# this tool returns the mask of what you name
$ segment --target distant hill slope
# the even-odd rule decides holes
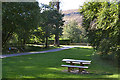
[[[65,24],[67,24],[71,21],[75,21],[78,22],[79,25],[82,25],[82,16],[80,14],[78,9],[74,9],[70,10],[66,10],[61,12],[64,14],[64,18],[63,19],[65,20]]]

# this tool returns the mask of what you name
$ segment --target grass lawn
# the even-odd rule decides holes
[[[114,62],[113,64],[111,60],[108,64],[108,62],[102,59],[98,56],[97,55],[93,55],[93,49],[91,48],[72,48],[70,49],[56,52],[52,52],[41,54],[36,54],[26,55],[14,57],[5,58],[2,60],[3,68],[3,72],[2,74],[3,78],[118,78],[118,72],[117,67],[116,69]],[[81,59],[88,60],[92,60],[92,62],[90,66],[89,64],[89,69],[86,70],[91,74],[76,74],[65,72],[62,71],[68,69],[65,67],[61,67],[61,64],[63,64],[62,59],[64,58]]]

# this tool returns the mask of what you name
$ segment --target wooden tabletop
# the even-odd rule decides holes
[[[65,61],[68,62],[66,61],[73,62],[81,62],[86,63],[90,63],[92,61],[84,60],[80,60],[68,59],[64,59],[61,61]]]

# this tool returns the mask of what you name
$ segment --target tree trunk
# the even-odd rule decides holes
[[[45,46],[45,48],[48,48],[48,37],[46,37]]]
[[[24,38],[23,40],[23,44],[22,48],[25,49],[26,40]]]
[[[2,47],[6,47],[6,44],[7,42],[13,34],[12,30],[11,32],[9,32],[5,40],[3,41],[2,42]]]
[[[60,47],[59,46],[59,35],[55,35],[54,46]]]

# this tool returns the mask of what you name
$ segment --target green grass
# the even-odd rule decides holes
[[[56,52],[52,52],[41,54],[36,54],[28,55],[13,57],[5,58],[1,61],[3,61],[3,72],[2,74],[3,78],[118,78],[118,74],[119,76],[120,74],[117,73],[118,70],[117,69],[113,64],[112,62],[107,63],[109,62],[103,60],[98,56],[97,55],[93,55],[93,49],[91,48],[74,48],[70,49]],[[92,60],[92,62],[90,66],[89,64],[89,69],[86,70],[90,73],[92,74],[76,74],[65,72],[62,71],[68,69],[65,67],[61,67],[61,64],[63,64],[62,59],[64,58],[81,59],[88,60]]]

